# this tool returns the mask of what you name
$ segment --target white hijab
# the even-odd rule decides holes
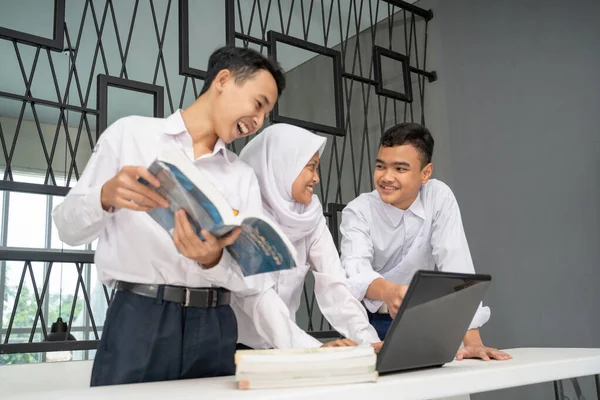
[[[260,186],[265,211],[276,221],[290,240],[294,242],[311,234],[319,225],[320,219],[324,218],[321,204],[317,196],[313,194],[311,203],[307,205],[296,202],[292,197],[292,185],[303,169],[317,151],[321,157],[327,140],[302,128],[287,124],[279,123],[266,128],[246,145],[240,154],[240,158],[254,169]]]

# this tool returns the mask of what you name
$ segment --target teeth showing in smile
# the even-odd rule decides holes
[[[249,129],[247,126],[247,125],[240,121],[240,122],[237,123],[238,128],[241,133],[244,134],[244,135],[249,133]]]
[[[309,186],[307,186],[306,189],[312,193],[313,191],[313,187]]]
[[[381,185],[382,188],[386,190],[395,190],[398,188],[391,186],[385,186]]]

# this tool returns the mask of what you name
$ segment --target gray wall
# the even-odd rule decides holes
[[[600,347],[600,294],[596,289],[600,280],[600,216],[595,204],[600,204],[600,84],[595,77],[600,68],[600,25],[598,19],[600,3],[592,0],[567,3],[554,0],[539,0],[494,2],[477,0],[418,1],[420,7],[434,9],[434,18],[429,25],[427,67],[437,71],[440,80],[426,86],[425,109],[426,123],[436,138],[434,175],[450,184],[459,201],[467,234],[477,270],[493,275],[493,284],[485,300],[492,309],[492,319],[482,330],[484,341],[491,346],[506,348],[530,346],[567,347]],[[382,127],[375,101],[371,102],[366,120],[371,146],[368,152],[362,146],[362,130],[365,120],[360,101],[351,105],[353,156],[358,159],[362,153],[360,193],[370,189],[367,152],[373,157]],[[471,396],[484,399],[533,399],[552,398],[552,384],[544,384]],[[322,60],[313,59],[288,72],[289,84],[308,87],[316,84],[316,76],[324,67]],[[334,109],[296,97],[281,107],[290,111],[302,105],[311,118],[323,118]],[[343,203],[354,197],[350,155],[346,149],[341,185]],[[591,377],[580,380],[587,398],[593,397],[593,383]],[[403,43],[402,20],[394,22],[394,42]],[[370,45],[361,46],[363,64],[369,58]],[[370,41],[369,31],[359,34],[361,43]],[[378,36],[378,45],[387,46],[385,33]],[[389,113],[383,125],[387,127],[394,122]],[[378,23],[378,30],[385,32],[387,21]],[[566,384],[567,395],[575,397],[570,385]],[[413,91],[418,91],[417,81],[413,78]],[[415,120],[419,120],[419,110],[415,108]],[[328,161],[329,148],[323,161]]]
[[[600,83],[597,77],[600,67],[600,2],[593,0],[584,1],[534,0],[522,1],[441,0],[417,2],[419,6],[433,9],[428,57],[441,79],[429,87],[426,109],[429,125],[437,139],[436,159],[441,160],[437,173],[450,183],[457,196],[477,271],[493,274],[493,284],[486,298],[492,310],[491,320],[482,330],[484,341],[490,345],[504,348],[530,346],[600,347],[600,245],[600,112]],[[473,396],[484,399],[530,399],[553,398],[551,384],[545,384]],[[594,397],[591,377],[581,380],[587,398]]]
[[[372,175],[379,142],[382,132],[397,123],[407,120],[420,122],[421,106],[418,75],[411,73],[414,102],[408,104],[377,95],[373,86],[343,78],[344,96],[343,103],[346,123],[345,137],[327,135],[327,146],[321,160],[322,183],[316,192],[324,203],[333,202],[346,204],[361,193],[373,190]],[[286,72],[287,87],[278,102],[280,115],[335,126],[333,75],[331,57],[316,56]],[[385,18],[376,24],[374,29],[367,29],[347,39],[345,53],[345,72],[364,77],[374,79],[372,56],[373,40],[377,46],[389,48],[389,19]],[[417,53],[422,67],[424,47],[424,20],[417,16],[413,35],[408,34],[411,41],[411,65],[417,65]],[[392,27],[392,49],[403,54],[407,54],[404,23],[401,12],[396,12]],[[383,74],[384,88],[403,92],[400,63],[384,64]],[[414,49],[414,37],[418,38],[418,53]],[[341,51],[341,46],[333,46],[334,50]],[[432,84],[426,83],[427,90],[431,89]]]

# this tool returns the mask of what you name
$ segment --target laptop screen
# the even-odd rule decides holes
[[[401,306],[387,334],[377,362],[377,370],[381,373],[436,366],[452,361],[492,279],[489,275],[473,274],[461,274],[432,271],[418,271],[414,276]]]

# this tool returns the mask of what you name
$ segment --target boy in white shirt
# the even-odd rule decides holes
[[[433,169],[432,158],[434,141],[429,131],[422,125],[415,123],[402,123],[386,131],[381,139],[374,175],[375,191],[361,195],[347,205],[343,212],[340,229],[342,234],[341,253],[342,264],[349,279],[350,289],[357,299],[364,301],[371,322],[383,340],[406,292],[409,283],[414,273],[420,269],[472,273],[474,269],[456,200],[450,188],[439,180],[430,179]],[[457,359],[473,358],[506,360],[512,358],[504,352],[484,346],[478,329],[490,318],[489,308],[480,306],[464,339],[464,347],[457,352]]]
[[[210,56],[205,83],[199,98],[183,112],[179,110],[167,118],[126,117],[118,120],[103,132],[81,178],[62,203],[55,208],[53,215],[61,240],[71,245],[88,243],[99,237],[95,258],[100,281],[118,290],[108,310],[90,381],[92,386],[228,375],[234,373],[234,355],[237,338],[237,323],[230,305],[232,292],[247,313],[261,329],[264,339],[276,347],[291,347],[291,332],[301,331],[288,317],[287,309],[275,292],[265,286],[252,287],[252,279],[244,279],[239,267],[224,248],[239,237],[239,229],[225,237],[217,238],[203,230],[204,242],[195,234],[182,209],[177,212],[173,238],[144,211],[168,206],[167,201],[137,180],[143,178],[156,187],[159,183],[146,169],[164,148],[181,148],[201,171],[225,197],[233,208],[243,212],[262,213],[260,190],[253,170],[224,147],[235,139],[253,134],[260,129],[285,85],[283,73],[273,61],[250,49],[227,47],[216,51]]]

